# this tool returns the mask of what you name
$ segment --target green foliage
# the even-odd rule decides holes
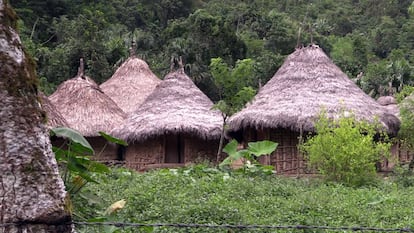
[[[152,1],[132,0],[127,1],[121,0],[71,1],[65,0],[43,1],[14,0],[12,3],[21,19],[19,23],[20,36],[26,48],[36,61],[38,76],[43,77],[50,85],[42,85],[48,94],[60,83],[76,74],[79,58],[83,57],[86,62],[86,73],[101,83],[111,76],[119,64],[127,58],[131,40],[137,40],[138,55],[148,62],[152,70],[162,78],[168,71],[170,55],[184,57],[186,72],[194,79],[196,84],[214,101],[220,100],[220,94],[215,85],[209,65],[212,58],[220,57],[230,67],[235,67],[238,60],[250,59],[254,60],[254,67],[249,86],[256,88],[259,82],[263,84],[270,79],[281,65],[286,55],[294,51],[296,44],[306,45],[312,42],[319,44],[352,79],[364,78],[364,91],[378,95],[389,82],[396,92],[402,91],[398,77],[401,72],[390,66],[389,58],[394,50],[401,50],[409,64],[414,63],[414,29],[413,5],[411,0],[391,1],[387,0],[339,1],[310,1],[263,0],[259,1],[209,0],[156,0]],[[408,73],[404,71],[405,76],[410,73],[412,79],[413,69],[411,65]],[[404,76],[403,85],[411,85]],[[297,37],[301,27],[300,39]]]
[[[380,183],[376,186],[356,188],[344,186],[340,184],[327,184],[311,178],[295,179],[277,176],[252,176],[239,173],[231,176],[219,171],[211,172],[202,172],[209,167],[197,167],[169,170],[161,170],[144,173],[139,173],[122,169],[114,169],[109,174],[97,175],[99,183],[86,186],[82,193],[90,192],[101,198],[100,202],[92,202],[74,200],[75,208],[88,208],[90,216],[101,216],[98,212],[102,213],[112,204],[123,198],[127,204],[114,215],[112,220],[118,222],[155,223],[181,223],[220,224],[289,225],[358,226],[389,228],[403,228],[412,227],[412,206],[406,204],[414,202],[413,187],[404,187],[397,185],[390,179]],[[153,232],[229,232],[227,229],[187,228],[155,227]],[[86,226],[78,232],[101,232],[98,227]],[[124,233],[135,232],[143,232],[139,229],[126,227],[117,229]],[[247,229],[242,232],[260,232],[260,230]],[[80,220],[75,217],[75,221]]]
[[[309,138],[301,147],[307,155],[310,166],[317,169],[328,181],[334,181],[343,183],[347,185],[358,186],[368,184],[374,180],[376,176],[376,163],[389,154],[390,144],[386,140],[385,134],[379,142],[374,140],[378,128],[375,124],[371,124],[364,122],[357,122],[353,116],[344,117],[344,113],[341,118],[333,120],[327,118],[325,113],[322,113],[319,119],[316,123],[316,135]]]
[[[393,92],[390,88],[390,73],[387,67],[388,65],[386,60],[382,60],[377,63],[370,63],[366,68],[366,74],[362,77],[361,84],[364,91],[374,97],[384,95],[388,95]]]
[[[403,100],[414,92],[414,86],[405,85],[402,89],[401,92],[400,92],[395,96],[398,103],[401,103]]]
[[[124,146],[128,146],[127,142],[124,141],[120,139],[113,137],[112,136],[107,134],[104,132],[99,132],[100,136],[101,136],[109,142]]]
[[[228,157],[222,161],[219,165],[220,169],[228,170],[232,164],[234,162],[241,159],[243,162],[243,166],[241,170],[242,171],[247,174],[262,174],[269,175],[274,173],[274,167],[260,164],[257,159],[262,156],[269,155],[276,150],[278,144],[274,142],[265,140],[256,142],[249,142],[247,149],[238,150],[238,144],[236,140],[232,140],[223,148],[223,152],[227,153]]]
[[[65,127],[57,127],[59,128],[55,128],[51,129],[52,135],[59,137],[63,137],[69,139],[71,143],[81,144],[80,145],[81,149],[83,149],[92,155],[94,153],[93,150],[93,149],[87,140],[77,131],[76,130]]]
[[[393,170],[393,174],[392,178],[394,181],[394,182],[403,187],[414,187],[414,172],[412,168],[409,168],[408,164],[403,166],[395,166]]]
[[[246,59],[237,61],[236,66],[232,69],[220,58],[211,58],[210,69],[215,84],[218,88],[219,91],[221,102],[215,106],[228,116],[230,116],[241,109],[246,103],[252,99],[256,92],[252,86],[253,75],[254,67],[254,61],[250,59]]]
[[[398,133],[398,137],[401,139],[405,146],[409,148],[414,148],[414,134],[413,136],[414,130],[414,101],[411,95],[407,97],[400,104],[400,114],[401,122],[400,129]]]
[[[330,55],[335,63],[345,72],[351,77],[357,77],[363,70],[367,64],[367,42],[362,36],[354,35],[356,36],[349,35],[344,37],[330,36],[329,35],[328,39],[332,47],[330,53]]]
[[[95,153],[88,141],[77,131],[66,127],[60,127],[51,129],[51,136],[55,136],[66,139],[65,144],[61,145],[61,147],[57,147],[53,146],[53,151],[59,166],[59,170],[69,196],[71,198],[78,196],[80,191],[89,182],[98,183],[94,176],[97,174],[101,174],[109,172],[109,168],[105,165],[91,159]],[[110,142],[122,145],[128,145],[123,141],[113,137],[101,131],[100,135]],[[79,195],[85,199],[96,199],[91,195]],[[75,211],[74,215],[79,215],[79,213]]]
[[[366,70],[366,74],[363,76],[361,84],[364,90],[374,96],[392,95],[395,93],[400,93],[405,85],[414,85],[414,80],[413,71],[410,62],[406,59],[403,51],[399,49],[396,49],[391,51],[391,52],[387,58],[376,63],[372,63],[367,66]]]
[[[250,142],[249,141],[247,150],[256,157],[259,157],[263,155],[269,155],[275,151],[277,147],[278,144],[274,142],[266,140],[263,141],[254,142]]]

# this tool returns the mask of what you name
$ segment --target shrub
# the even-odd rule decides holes
[[[393,171],[393,178],[395,182],[403,187],[413,187],[414,185],[414,173],[412,169],[407,165],[403,165],[399,166],[395,166],[394,170]]]
[[[309,138],[301,147],[308,157],[310,166],[317,169],[327,180],[341,182],[348,185],[355,186],[359,186],[374,181],[376,174],[376,169],[375,164],[384,156],[389,154],[390,144],[382,137],[385,140],[375,141],[376,131],[377,128],[375,124],[369,124],[365,122],[359,122],[355,120],[354,116],[345,117],[343,113],[341,118],[334,120],[328,119],[323,112],[315,125],[317,134]]]

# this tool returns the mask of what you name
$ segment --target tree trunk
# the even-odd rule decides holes
[[[227,115],[227,114],[222,113],[223,121],[222,129],[220,137],[219,146],[216,158],[216,163],[219,164],[221,160],[221,156],[223,148],[225,133],[225,128],[228,116]]]
[[[45,114],[40,108],[37,92],[37,82],[35,75],[33,62],[23,51],[20,39],[15,30],[16,26],[16,16],[6,0],[0,0],[0,233],[25,232],[29,233],[58,232],[72,232],[71,218],[69,213],[65,210],[65,200],[66,194],[63,183],[59,176],[57,164],[51,149],[48,132],[44,124],[46,120]]]

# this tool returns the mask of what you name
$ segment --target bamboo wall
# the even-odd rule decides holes
[[[184,141],[185,145],[184,152],[185,163],[191,163],[204,161],[209,160],[207,161],[215,162],[219,144],[219,140],[203,140],[197,137],[193,137],[188,135],[184,137]]]
[[[130,143],[126,149],[125,156],[125,167],[139,171],[144,170],[147,165],[152,164],[158,164],[163,162],[163,155],[164,149],[163,147],[164,143],[163,138],[159,137],[160,138],[151,139],[143,142],[135,143]]]
[[[90,144],[94,150],[95,154],[94,158],[95,160],[104,162],[108,161],[117,160],[118,158],[118,146],[115,144],[109,142],[105,139],[104,138],[99,136],[100,137],[86,137],[86,139]]]
[[[180,167],[188,163],[195,163],[207,160],[215,162],[216,155],[218,148],[219,140],[203,140],[191,135],[181,135],[181,139],[184,143],[184,163],[171,164],[165,163],[165,149],[166,135],[162,136],[139,143],[130,143],[126,150],[125,157],[125,166],[128,168],[140,171],[155,168]]]
[[[244,132],[243,139],[245,145],[246,147],[248,142],[253,141],[270,140],[278,143],[278,146],[275,152],[274,152],[269,156],[262,156],[259,161],[263,164],[270,165],[274,166],[277,173],[280,174],[300,174],[309,173],[306,167],[306,162],[301,154],[298,149],[299,140],[300,134],[286,129],[268,129],[266,128],[262,129],[258,129],[247,128]]]
[[[409,164],[410,162],[414,157],[414,153],[403,146],[399,143],[394,143],[391,148],[391,158],[389,159],[384,159],[384,160],[380,165],[379,170],[382,171],[389,172],[387,171],[392,171],[393,169],[396,164],[400,164],[404,165],[405,164]]]

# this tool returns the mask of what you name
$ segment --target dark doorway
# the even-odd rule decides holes
[[[119,145],[117,149],[117,160],[121,161],[125,160],[126,147],[122,145]]]
[[[165,136],[165,163],[184,163],[184,144],[181,136],[179,135],[171,135],[171,134]]]

